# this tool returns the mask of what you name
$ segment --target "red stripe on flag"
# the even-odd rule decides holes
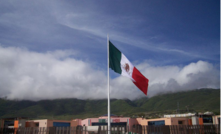
[[[147,95],[148,88],[148,84],[149,80],[139,72],[140,71],[135,68],[137,67],[134,67],[132,77],[135,81],[132,82],[146,95]]]

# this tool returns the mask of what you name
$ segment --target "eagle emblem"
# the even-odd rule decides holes
[[[127,71],[125,72],[129,72],[130,68],[129,64],[127,62],[124,67],[124,69]]]

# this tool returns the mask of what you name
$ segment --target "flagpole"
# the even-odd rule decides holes
[[[108,94],[107,92],[108,104],[108,124],[107,131],[108,129],[108,134],[110,134],[110,127],[111,129],[110,124],[110,93],[109,78],[109,36],[107,33],[107,78],[108,76],[107,83],[107,88],[108,92],[107,90]]]

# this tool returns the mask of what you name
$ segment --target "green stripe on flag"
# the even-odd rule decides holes
[[[121,74],[121,72],[122,72],[120,63],[121,59],[121,53],[109,40],[109,67],[117,73]]]

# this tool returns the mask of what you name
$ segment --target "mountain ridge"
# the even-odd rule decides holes
[[[190,112],[200,112],[211,111],[218,114],[220,113],[220,89],[199,89],[195,90],[173,93],[163,94],[155,96],[148,98],[146,97],[134,100],[124,99],[111,99],[111,113],[118,115],[127,116],[142,116],[155,113],[172,113],[177,112],[177,104],[179,104],[180,113],[183,109],[183,111]],[[95,100],[84,100],[73,98],[49,100],[32,101],[26,100],[9,100],[0,98],[0,118],[20,116],[23,116],[31,118],[37,118],[60,119],[87,118],[92,117],[97,117],[107,113],[107,99]]]

